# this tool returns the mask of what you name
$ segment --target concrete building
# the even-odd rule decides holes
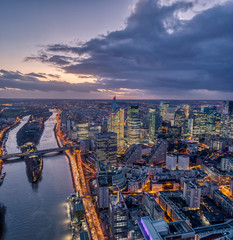
[[[125,155],[124,161],[128,164],[126,165],[132,165],[132,164],[137,162],[141,160],[142,156],[142,149],[140,144],[134,144],[130,146],[126,151],[124,155]]]
[[[111,227],[111,229],[115,239],[119,239],[126,240],[128,235],[128,209],[125,203],[125,201],[121,193],[119,191],[118,194],[113,196],[110,198],[109,213],[109,220]]]
[[[177,157],[178,156],[174,155],[169,154],[171,155],[166,155],[166,168],[169,170],[176,170],[177,161]]]
[[[167,239],[168,240],[177,239],[194,240],[195,238],[195,233],[194,231],[185,221],[171,222],[168,223],[163,220],[158,221],[154,221],[150,216],[146,217],[143,217],[139,219],[138,220],[138,224],[143,235],[146,240],[163,240]]]
[[[159,204],[166,213],[172,220],[173,221],[179,221],[181,220],[187,222],[189,225],[190,221],[190,220],[179,208],[171,199],[175,197],[176,198],[178,198],[182,196],[182,191],[160,191],[159,194],[158,202]]]
[[[233,201],[230,199],[219,190],[215,190],[214,192],[213,190],[213,197],[214,201],[218,203],[228,215],[232,218],[233,218]]]
[[[189,168],[189,156],[185,155],[179,155],[178,158],[178,170],[188,170]]]
[[[224,171],[229,172],[233,172],[233,159],[231,158],[222,158],[221,161],[221,170]]]
[[[141,126],[139,111],[139,107],[137,106],[130,106],[129,105],[127,115],[128,113],[127,120],[127,140],[129,145],[134,144],[139,144],[140,138],[140,124]]]
[[[148,192],[144,192],[143,197],[143,203],[144,211],[146,211],[153,219],[154,220],[163,220],[164,218],[164,212],[163,210],[156,201],[154,197],[149,193]]]
[[[107,209],[109,206],[109,185],[107,180],[107,176],[101,176],[99,177],[98,178],[97,183],[98,195],[97,193],[98,199],[98,205],[100,209]]]
[[[230,193],[233,197],[233,179],[231,179],[230,186]]]
[[[192,181],[185,181],[184,184],[183,194],[183,198],[184,198],[186,202],[189,207],[189,208],[194,209],[199,209],[200,207],[201,190],[201,186],[199,184]]]
[[[117,135],[117,147],[119,153],[123,148],[124,146],[124,111],[123,107],[122,107],[116,103],[116,97],[114,97],[112,103],[112,111],[110,115],[109,116],[107,125],[108,131],[109,132],[115,132]]]
[[[160,139],[158,139],[149,157],[149,163],[151,164],[166,163],[167,144],[166,140]]]
[[[107,132],[109,133],[103,133],[95,134],[95,140],[94,138],[95,144],[94,154],[96,162],[103,161],[104,161],[105,164],[116,164],[117,162],[117,134],[112,132]]]

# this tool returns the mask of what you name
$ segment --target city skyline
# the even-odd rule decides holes
[[[0,2],[0,26],[2,34],[0,41],[0,98],[7,98],[108,99],[117,94],[117,99],[186,99],[190,100],[199,99],[233,99],[231,79],[233,75],[231,64],[232,40],[231,26],[233,13],[233,2],[228,0],[201,1],[167,0],[122,0],[114,2],[102,0],[97,3],[90,1],[72,1],[68,3],[53,0],[36,2],[32,3],[26,0],[20,2],[15,1],[4,1]]]

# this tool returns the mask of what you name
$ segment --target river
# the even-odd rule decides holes
[[[7,173],[3,184],[0,188],[0,202],[4,204],[7,208],[6,219],[6,231],[4,239],[9,240],[25,240],[29,239],[38,240],[62,240],[71,239],[71,235],[69,227],[69,220],[66,207],[66,199],[69,194],[73,192],[73,185],[68,161],[65,155],[52,155],[44,157],[43,175],[41,179],[37,184],[33,184],[28,181],[25,162],[21,162],[4,165],[3,171]],[[55,122],[55,112],[46,122],[44,131],[40,142],[37,148],[40,149],[57,147],[57,145],[53,130]],[[19,152],[16,141],[16,136],[17,132],[26,122],[28,117],[25,117],[19,126],[10,131],[6,145],[6,149],[8,153]]]

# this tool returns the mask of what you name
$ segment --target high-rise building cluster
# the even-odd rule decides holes
[[[96,205],[99,210],[101,218],[109,235],[114,239],[188,239],[192,240],[207,239],[218,239],[225,240],[233,238],[233,108],[233,102],[212,104],[211,102],[195,102],[185,103],[172,101],[156,102],[143,101],[139,103],[132,101],[122,101],[118,104],[115,96],[111,104],[102,103],[101,108],[105,112],[101,116],[101,121],[92,121],[89,115],[84,117],[89,120],[82,126],[70,113],[65,115],[63,123],[64,132],[68,137],[72,135],[68,132],[75,132],[76,139],[85,149],[86,158],[95,165],[96,175],[90,182],[93,195],[96,195]]]

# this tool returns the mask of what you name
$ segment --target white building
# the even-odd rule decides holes
[[[166,168],[169,170],[176,170],[177,160],[177,156],[173,155],[170,155],[170,154],[166,156]]]
[[[185,200],[189,207],[189,208],[196,209],[200,208],[201,189],[201,186],[198,184],[194,182],[188,180],[184,182],[183,196]]]
[[[183,155],[179,155],[178,158],[178,170],[189,170],[189,156]]]

